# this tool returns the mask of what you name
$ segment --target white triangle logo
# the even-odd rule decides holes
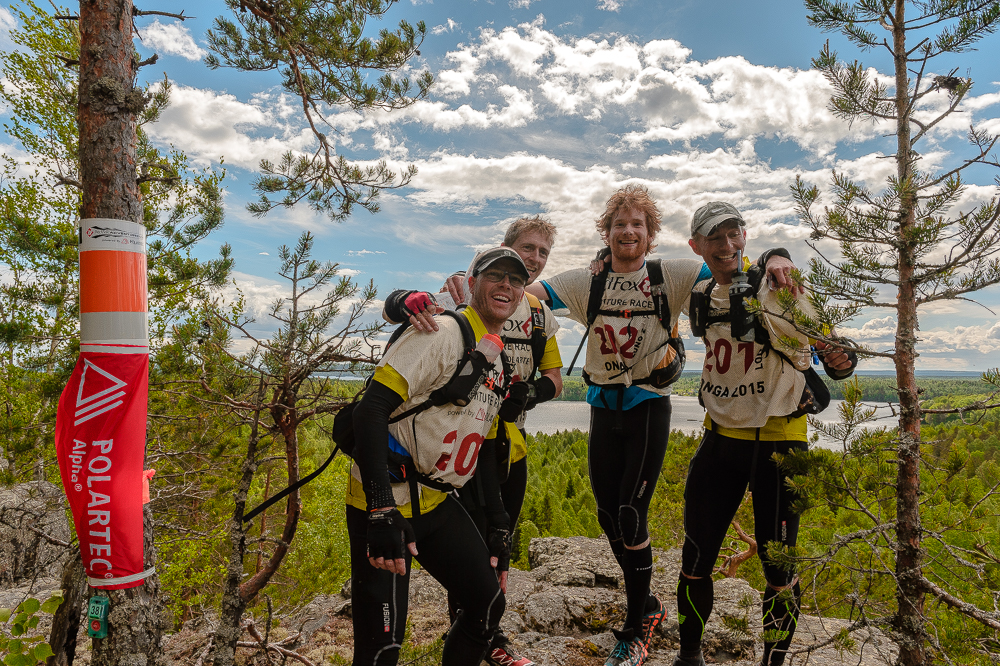
[[[76,404],[77,410],[75,414],[76,420],[73,425],[77,426],[99,415],[107,412],[123,404],[122,398],[127,394],[123,389],[128,384],[95,365],[90,360],[84,359],[85,366],[81,375]],[[88,373],[91,369],[111,382],[111,386],[85,397],[84,391]]]

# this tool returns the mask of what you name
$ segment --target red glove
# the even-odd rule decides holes
[[[407,316],[418,314],[431,307],[434,302],[431,296],[426,292],[417,291],[410,294],[404,301],[404,306],[408,311]]]

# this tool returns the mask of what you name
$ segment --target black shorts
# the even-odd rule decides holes
[[[671,410],[669,396],[647,399],[632,408],[619,413],[615,410],[592,406],[588,452],[590,479],[597,506],[598,520],[610,540],[623,540],[626,547],[638,546],[648,539],[647,518],[648,510],[662,466],[669,438]]]

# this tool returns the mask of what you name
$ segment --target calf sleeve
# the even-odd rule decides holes
[[[784,662],[786,653],[789,647],[796,627],[799,614],[801,596],[800,583],[796,582],[791,588],[779,592],[768,586],[763,594],[762,611],[764,638],[764,652],[762,664],[766,666],[781,666]]]
[[[627,611],[624,628],[634,628],[641,631],[642,618],[646,611],[646,607],[649,596],[652,568],[652,558],[651,547],[647,546],[638,550],[625,549],[621,562],[623,571],[626,591]]]
[[[702,638],[707,621],[713,608],[714,597],[713,580],[709,577],[693,579],[680,575],[677,591],[677,615],[679,627],[681,654],[692,654],[700,651]]]

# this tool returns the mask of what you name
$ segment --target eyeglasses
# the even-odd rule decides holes
[[[507,277],[511,286],[518,289],[523,288],[526,284],[526,280],[522,275],[507,271],[503,271],[496,269],[487,269],[481,273],[480,277],[491,283],[500,283]]]

